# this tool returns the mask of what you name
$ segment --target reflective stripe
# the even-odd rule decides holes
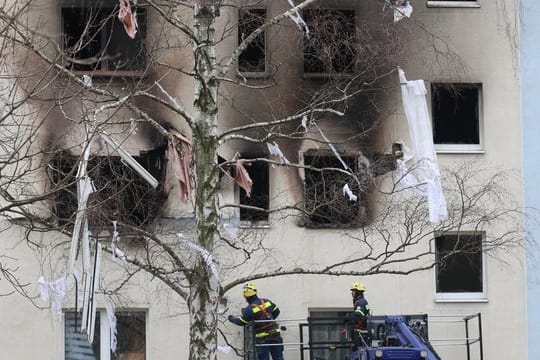
[[[239,319],[242,323],[246,324],[249,322],[247,321],[241,317],[239,317]]]
[[[272,306],[270,305],[272,305],[270,301],[267,301],[260,305],[254,304],[252,304],[252,309],[253,313],[258,313],[259,311],[263,311]]]
[[[355,312],[359,313],[363,316],[365,316],[365,313],[359,309],[355,310]]]
[[[275,334],[280,332],[282,330],[278,329],[276,329],[269,332],[261,332],[256,334],[256,338],[260,338]]]

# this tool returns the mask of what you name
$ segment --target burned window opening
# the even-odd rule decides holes
[[[304,73],[324,74],[333,73],[350,73],[354,71],[357,54],[357,42],[355,18],[355,10],[347,10],[313,9],[306,9],[303,13],[303,17],[310,30],[310,36],[304,39]]]
[[[240,221],[257,222],[259,221],[264,222],[268,221],[269,217],[268,211],[269,207],[269,167],[267,162],[263,161],[251,161],[250,163],[244,164],[249,175],[253,182],[251,196],[248,198],[244,189],[240,188],[240,205],[252,206],[263,209],[263,210],[240,208]],[[248,158],[260,158],[265,156],[248,156]]]
[[[324,154],[308,155],[304,154],[305,176],[305,210],[308,215],[304,226],[313,228],[336,227],[354,227],[364,225],[366,212],[366,195],[365,186],[357,182],[354,177],[337,170],[333,170],[329,168],[343,169],[343,165],[334,155]],[[366,174],[359,174],[357,158],[352,156],[341,156],[342,160],[362,181],[366,179]],[[354,195],[358,197],[356,201],[352,201],[343,192],[343,188],[347,184]]]
[[[266,72],[266,45],[265,32],[263,31],[253,40],[239,56],[238,61],[238,68],[239,72]],[[265,23],[266,15],[266,9],[241,9],[239,13],[238,32],[238,45],[255,30]]]
[[[144,39],[146,31],[146,9],[142,7],[135,8],[138,25],[138,31],[133,40],[129,37],[117,16],[119,7],[107,7],[100,3],[102,5],[65,7],[61,10],[64,39],[64,51],[67,57],[77,60],[70,63],[72,70],[83,72],[93,72],[98,75],[102,73],[106,75],[112,75],[116,72],[125,73],[143,71],[146,61]]]
[[[110,156],[91,157],[88,163],[88,174],[94,183],[96,191],[90,195],[88,202],[88,219],[91,229],[109,228],[114,220],[133,226],[145,226],[152,222],[157,216],[164,200],[164,195],[160,187],[156,190],[127,165],[123,163],[120,157]],[[50,161],[52,187],[54,191],[54,209],[53,213],[59,225],[73,227],[78,204],[76,176],[79,157],[72,155],[67,151],[57,151]],[[134,159],[144,167],[159,181],[165,177],[164,150],[166,148],[162,147],[134,157]]]
[[[480,84],[471,84],[457,83],[449,84],[435,83],[431,85],[432,101],[433,133],[435,144],[480,144],[479,109],[479,99]]]

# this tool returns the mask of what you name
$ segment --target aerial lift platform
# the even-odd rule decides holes
[[[464,316],[430,316],[426,314],[412,315],[399,315],[369,316],[367,324],[367,329],[362,331],[354,330],[352,324],[347,323],[346,318],[342,316],[336,317],[311,317],[304,320],[279,320],[281,325],[288,324],[289,330],[293,330],[293,326],[298,326],[298,331],[291,331],[299,336],[298,342],[289,342],[290,337],[286,330],[283,334],[285,341],[284,345],[287,352],[285,358],[292,357],[290,352],[300,351],[293,357],[301,360],[473,360],[477,359],[483,360],[481,313]],[[429,324],[435,323],[442,324],[456,323],[464,333],[464,337],[433,339],[429,338]],[[256,353],[257,346],[252,327],[247,326],[245,331],[244,344],[244,359],[249,360],[257,360]],[[466,355],[460,359],[442,359],[435,349],[446,346],[462,346]],[[288,328],[282,326],[283,331]]]

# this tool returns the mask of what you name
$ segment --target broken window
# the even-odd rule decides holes
[[[269,209],[269,170],[268,163],[264,161],[252,161],[249,163],[244,164],[247,171],[253,183],[250,197],[248,197],[244,189],[240,187],[240,204],[243,205],[260,208],[258,209],[240,208],[240,220],[252,222],[262,221],[264,222],[268,221],[269,215],[267,210]]]
[[[478,84],[454,83],[435,83],[431,85],[432,103],[433,130],[434,142],[437,150],[481,150],[480,113],[480,94],[481,86]]]
[[[88,166],[88,174],[95,186],[96,191],[90,195],[88,203],[88,213],[89,225],[95,227],[107,227],[111,225],[111,221],[116,220],[134,226],[143,226],[152,221],[157,215],[163,200],[163,194],[154,188],[130,167],[123,163],[120,157],[112,156],[96,156],[89,159]],[[79,157],[72,155],[66,151],[57,151],[50,161],[51,180],[54,191],[54,214],[59,225],[73,225],[77,209],[77,189],[76,176]],[[134,159],[139,163],[159,181],[163,178],[165,169],[163,161],[164,155],[164,147],[142,154]]]
[[[146,359],[146,313],[139,311],[135,312],[121,311],[115,313],[116,319],[116,339],[117,343],[115,352],[111,351],[111,339],[109,335],[111,331],[105,311],[99,311],[96,315],[94,339],[91,345],[88,341],[86,332],[80,330],[80,315],[76,321],[75,312],[65,312],[64,330],[65,360],[97,359],[106,360],[110,360],[133,359],[142,360]],[[102,336],[101,331],[102,327],[101,324],[105,324],[106,333]]]
[[[265,32],[263,31],[252,41],[240,55],[238,59],[238,70],[241,72],[265,72],[266,68],[266,45]],[[264,24],[266,16],[266,9],[241,9],[239,13],[238,32],[238,43],[240,43],[255,30]]]
[[[104,6],[109,2],[97,1],[95,6],[81,6],[65,7],[61,9],[64,40],[64,52],[71,61],[71,66],[74,71],[89,72],[106,75],[125,74],[143,71],[146,59],[144,47],[144,40],[146,17],[145,8],[138,7],[131,10],[135,13],[138,25],[138,31],[133,40],[128,36],[123,25],[118,18],[119,6]]]
[[[304,37],[304,72],[317,74],[346,73],[353,71],[357,52],[357,41],[355,19],[355,11],[353,10],[306,9],[303,13],[304,20],[308,26],[310,31],[309,37]]]
[[[357,158],[352,156],[341,156],[342,160],[356,177],[346,173],[342,164],[334,154],[309,154],[304,154],[305,193],[306,227],[341,227],[358,226],[363,223],[365,212],[365,189],[361,182],[364,176],[358,173],[358,165]],[[357,200],[353,200],[343,192],[346,184],[353,194],[357,196]]]
[[[435,238],[436,254],[436,290],[438,298],[443,299],[452,299],[475,298],[483,297],[484,293],[484,275],[482,245],[483,235],[480,233],[456,233],[439,235]]]

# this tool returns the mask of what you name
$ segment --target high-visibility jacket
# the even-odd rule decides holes
[[[365,330],[367,327],[367,318],[370,314],[370,307],[366,299],[362,296],[358,296],[353,299],[353,312],[350,314],[353,319],[354,328],[357,330]]]
[[[239,326],[244,326],[254,321],[255,338],[262,338],[279,333],[280,332],[280,328],[278,324],[275,320],[279,315],[280,311],[277,305],[268,299],[259,298],[255,296],[247,299],[249,300],[249,305],[242,309],[242,315],[239,317],[230,316],[229,320]]]

